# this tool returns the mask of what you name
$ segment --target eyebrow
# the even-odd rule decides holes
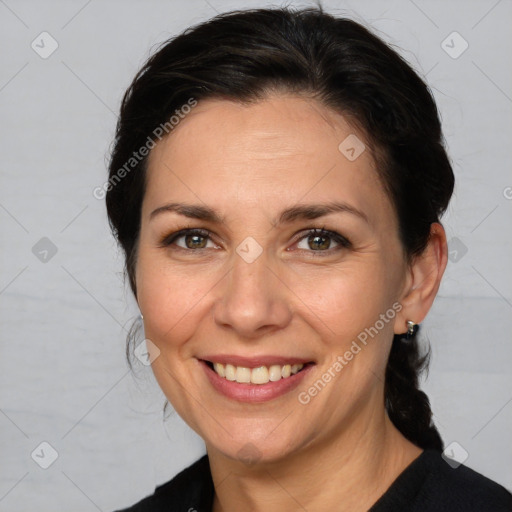
[[[309,220],[319,218],[332,213],[348,213],[358,217],[370,225],[369,220],[365,213],[358,209],[346,203],[340,202],[327,202],[329,203],[316,204],[297,205],[286,209],[281,212],[277,220],[272,223],[275,225],[285,224],[298,220],[305,219]],[[210,222],[220,224],[224,222],[224,217],[212,208],[206,206],[180,203],[170,203],[157,208],[150,213],[150,220],[163,213],[168,212],[174,212],[186,217]]]

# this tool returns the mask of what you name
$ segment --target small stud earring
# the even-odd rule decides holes
[[[142,312],[140,315],[141,320],[142,319],[144,318]]]
[[[406,339],[411,339],[414,335],[416,332],[418,328],[418,324],[417,324],[412,321],[409,320],[406,322],[407,326]]]

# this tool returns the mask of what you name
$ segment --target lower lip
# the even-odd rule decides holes
[[[257,403],[269,401],[285,394],[297,388],[313,365],[309,364],[304,367],[301,371],[287,378],[282,378],[278,381],[273,382],[271,381],[265,384],[238,383],[235,381],[230,381],[220,376],[203,361],[199,361],[205,372],[207,377],[212,385],[218,392],[227,397],[239,401],[244,402]]]

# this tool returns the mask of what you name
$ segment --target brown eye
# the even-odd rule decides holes
[[[161,246],[167,247],[168,246],[174,245],[181,249],[188,250],[206,249],[209,241],[213,245],[214,245],[210,238],[210,234],[208,231],[195,229],[191,229],[187,230],[183,230],[166,236],[161,242]]]
[[[186,247],[190,249],[204,248],[206,245],[207,241],[206,237],[204,237],[201,235],[191,234],[193,235],[185,235],[179,238],[184,238]]]
[[[331,241],[328,236],[318,235],[309,235],[308,238],[308,245],[313,251],[318,249],[322,250],[326,250],[330,248]]]
[[[310,252],[329,252],[339,250],[350,246],[350,242],[345,238],[335,232],[324,230],[313,229],[311,230],[299,240],[298,249]],[[305,241],[308,247],[300,246]],[[333,243],[336,246],[332,247]]]

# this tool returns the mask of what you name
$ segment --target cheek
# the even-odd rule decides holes
[[[393,284],[382,265],[376,259],[373,265],[350,265],[305,279],[295,281],[295,290],[304,303],[301,310],[303,316],[318,338],[317,348],[321,364],[316,378],[328,383],[329,392],[322,394],[322,398],[316,401],[315,407],[332,411],[333,417],[344,413],[361,401],[365,403],[364,397],[372,395],[381,386],[391,343],[396,310],[393,306],[395,299],[392,289]],[[310,393],[307,388],[303,392]]]
[[[185,268],[181,269],[177,266],[160,263],[157,258],[146,257],[142,256],[139,261],[139,265],[137,277],[138,299],[140,307],[143,312],[146,331],[146,336],[150,339],[154,338],[158,342],[160,350],[176,350],[197,331],[198,317],[204,316],[208,301],[208,296],[219,279],[214,272],[207,272]]]
[[[319,269],[314,272],[302,273],[302,277],[297,276],[294,280],[291,289],[303,305],[301,308],[316,329],[325,334],[321,337],[330,343],[337,344],[350,343],[354,339],[366,328],[373,326],[386,311],[393,305],[393,283],[389,282],[388,275],[379,263],[361,265],[355,262],[338,268],[327,268]],[[380,330],[392,329],[390,318],[386,318],[387,322]]]
[[[201,421],[196,421],[196,415],[189,413],[194,406],[190,402],[190,396],[196,395],[193,390],[187,391],[190,380],[190,373],[197,370],[191,366],[196,362],[191,358],[193,346],[188,341],[197,336],[200,321],[207,313],[208,294],[214,287],[215,281],[209,273],[180,269],[147,254],[139,258],[137,280],[139,305],[144,315],[145,337],[155,343],[160,351],[158,356],[152,364],[152,369],[159,386],[180,416],[184,417],[196,432]]]

